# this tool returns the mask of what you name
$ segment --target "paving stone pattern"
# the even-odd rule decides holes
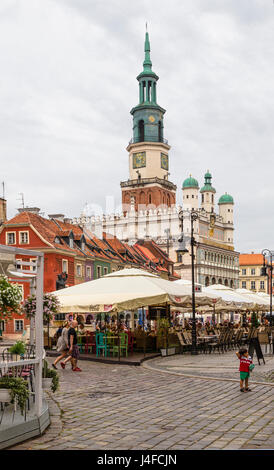
[[[169,374],[160,370],[151,370],[141,367],[110,365],[84,361],[79,363],[84,372],[78,374],[68,369],[60,371],[60,391],[52,395],[54,402],[50,399],[50,408],[52,423],[43,436],[13,447],[12,449],[84,450],[95,449],[105,450],[118,449],[142,449],[165,450],[207,449],[273,448],[274,425],[273,420],[273,396],[274,388],[270,385],[253,385],[251,393],[240,393],[238,383],[223,380],[217,381],[204,380],[198,377],[190,378]]]

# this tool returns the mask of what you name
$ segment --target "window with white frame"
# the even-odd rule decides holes
[[[256,289],[256,282],[255,281],[251,281],[251,289],[254,290]]]
[[[255,275],[256,273],[256,272],[255,268],[252,268],[251,271],[251,275]]]
[[[19,243],[22,244],[28,244],[29,242],[29,232],[27,231],[22,232],[24,231],[20,232],[19,233]]]
[[[86,271],[87,278],[91,279],[91,267],[89,266],[87,266]]]
[[[246,281],[242,281],[242,288],[246,289]]]
[[[104,275],[107,275],[108,273],[108,268],[106,267],[104,267]]]
[[[82,276],[82,266],[79,264],[77,264],[76,269],[77,276],[80,277]]]
[[[265,289],[265,281],[260,281],[260,289],[263,290]]]
[[[24,320],[14,320],[14,330],[17,332],[22,332],[24,329]]]
[[[23,267],[21,263],[22,261],[22,259],[16,259],[15,264],[17,270],[19,270],[23,269]]]
[[[99,279],[101,276],[101,266],[97,266],[97,278]]]
[[[7,232],[6,235],[6,244],[9,245],[14,245],[16,242],[16,233],[14,232]]]
[[[68,273],[68,261],[63,259],[62,262],[62,272]]]
[[[35,266],[30,266],[30,270],[35,272],[37,269],[37,267]],[[36,258],[32,258],[31,257],[30,262],[34,262],[32,263],[36,262]]]
[[[246,275],[246,269],[242,269],[242,275]]]

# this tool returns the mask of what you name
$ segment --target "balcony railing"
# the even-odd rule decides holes
[[[143,185],[155,183],[163,185],[167,188],[172,190],[176,190],[178,188],[174,184],[166,179],[162,179],[157,177],[152,177],[154,178],[143,178],[128,180],[120,183],[121,188],[122,187],[129,187]]]
[[[136,137],[132,138],[129,142],[129,145],[133,143],[146,142],[156,142],[163,143],[167,145],[168,145],[168,140],[161,137],[147,136],[145,136],[141,138],[140,137]]]

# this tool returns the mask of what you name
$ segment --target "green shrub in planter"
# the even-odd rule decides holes
[[[59,388],[59,376],[55,369],[51,369],[48,367],[48,363],[45,359],[44,361],[42,376],[44,378],[51,378],[52,380],[51,389],[53,393]]]
[[[19,377],[1,377],[0,380],[0,388],[5,389],[9,389],[11,394],[11,403],[14,403],[15,399],[19,406],[21,410],[21,411],[22,416],[25,409],[26,405],[27,398],[28,400],[29,392],[27,382],[23,379]]]
[[[25,343],[21,341],[17,341],[14,345],[9,348],[9,352],[12,354],[17,355],[24,355],[26,348]]]

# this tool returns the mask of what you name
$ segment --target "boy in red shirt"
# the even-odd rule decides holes
[[[252,359],[250,355],[249,354],[247,349],[240,349],[236,354],[240,361],[239,372],[240,370],[240,391],[242,392],[251,391],[251,390],[248,386],[248,381],[250,369],[250,364],[252,364]],[[245,389],[244,386],[244,381],[245,383]]]

